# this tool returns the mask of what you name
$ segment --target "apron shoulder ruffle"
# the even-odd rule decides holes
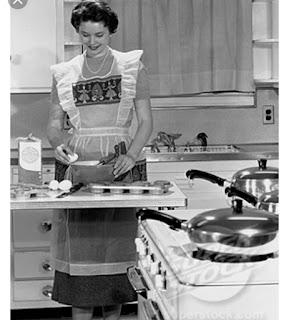
[[[121,106],[118,118],[117,126],[123,126],[126,122],[128,118],[128,114],[130,113],[131,108],[133,108],[133,100],[136,95],[136,86],[139,68],[140,66],[140,59],[143,53],[143,50],[135,50],[127,52],[121,52],[111,49],[114,56],[121,70],[122,76],[122,93]]]
[[[52,66],[50,68],[57,82],[56,88],[57,88],[60,104],[65,112],[68,114],[71,124],[77,129],[79,129],[81,125],[79,111],[74,102],[73,95],[72,87],[72,83],[74,83],[78,80],[78,76],[80,72],[81,59],[83,59],[83,55],[79,55],[67,62],[63,62]]]

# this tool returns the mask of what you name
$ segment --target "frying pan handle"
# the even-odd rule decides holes
[[[182,229],[182,223],[187,220],[181,220],[174,217],[165,213],[157,211],[150,209],[141,209],[136,213],[136,217],[141,220],[145,220],[148,219],[160,221],[167,224],[168,225],[173,229]]]
[[[258,200],[257,197],[256,197],[250,193],[247,192],[232,186],[225,188],[225,193],[226,193],[228,197],[236,196],[239,197],[255,206],[258,204]]]
[[[210,173],[198,170],[188,170],[186,173],[187,178],[191,179],[192,180],[197,178],[207,180],[213,183],[215,183],[219,185],[220,186],[224,186],[224,183],[226,180]]]

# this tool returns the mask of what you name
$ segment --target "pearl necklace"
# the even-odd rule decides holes
[[[102,63],[98,69],[99,70],[95,71],[91,70],[88,64],[87,59],[87,55],[85,55],[85,60],[86,66],[89,71],[90,72],[94,74],[100,73],[99,72],[102,68],[108,56],[109,50],[108,48],[107,51]]]

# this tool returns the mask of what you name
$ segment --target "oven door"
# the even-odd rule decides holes
[[[171,319],[164,308],[160,299],[157,294],[156,290],[149,288],[144,278],[140,269],[134,266],[127,268],[127,275],[130,282],[132,286],[138,295],[138,320],[171,320]]]

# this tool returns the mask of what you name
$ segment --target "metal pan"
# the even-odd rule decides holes
[[[198,248],[203,249],[226,253],[244,253],[259,252],[259,246],[263,252],[269,251],[273,252],[277,250],[270,247],[264,249],[264,245],[266,245],[276,238],[278,231],[278,216],[272,214],[263,210],[247,208],[242,208],[242,200],[238,199],[234,201],[234,206],[231,208],[220,209],[207,211],[194,217],[189,221],[178,219],[165,213],[149,209],[142,209],[137,212],[137,217],[141,220],[151,219],[160,221],[165,223],[175,230],[182,230],[186,232],[189,238]]]
[[[228,187],[224,190],[228,197],[239,197],[253,205],[255,208],[267,211],[271,213],[278,214],[279,214],[279,190],[275,190],[267,193],[265,193],[259,197],[259,198],[247,192],[235,187]]]
[[[279,173],[278,168],[272,167],[267,167],[267,159],[258,159],[258,167],[252,167],[244,169],[239,171],[234,174],[231,181],[222,178],[213,174],[198,170],[188,170],[186,173],[187,178],[192,179],[203,179],[217,184],[222,187],[232,186],[248,192],[258,197],[259,196],[265,193],[270,192],[279,188]]]

